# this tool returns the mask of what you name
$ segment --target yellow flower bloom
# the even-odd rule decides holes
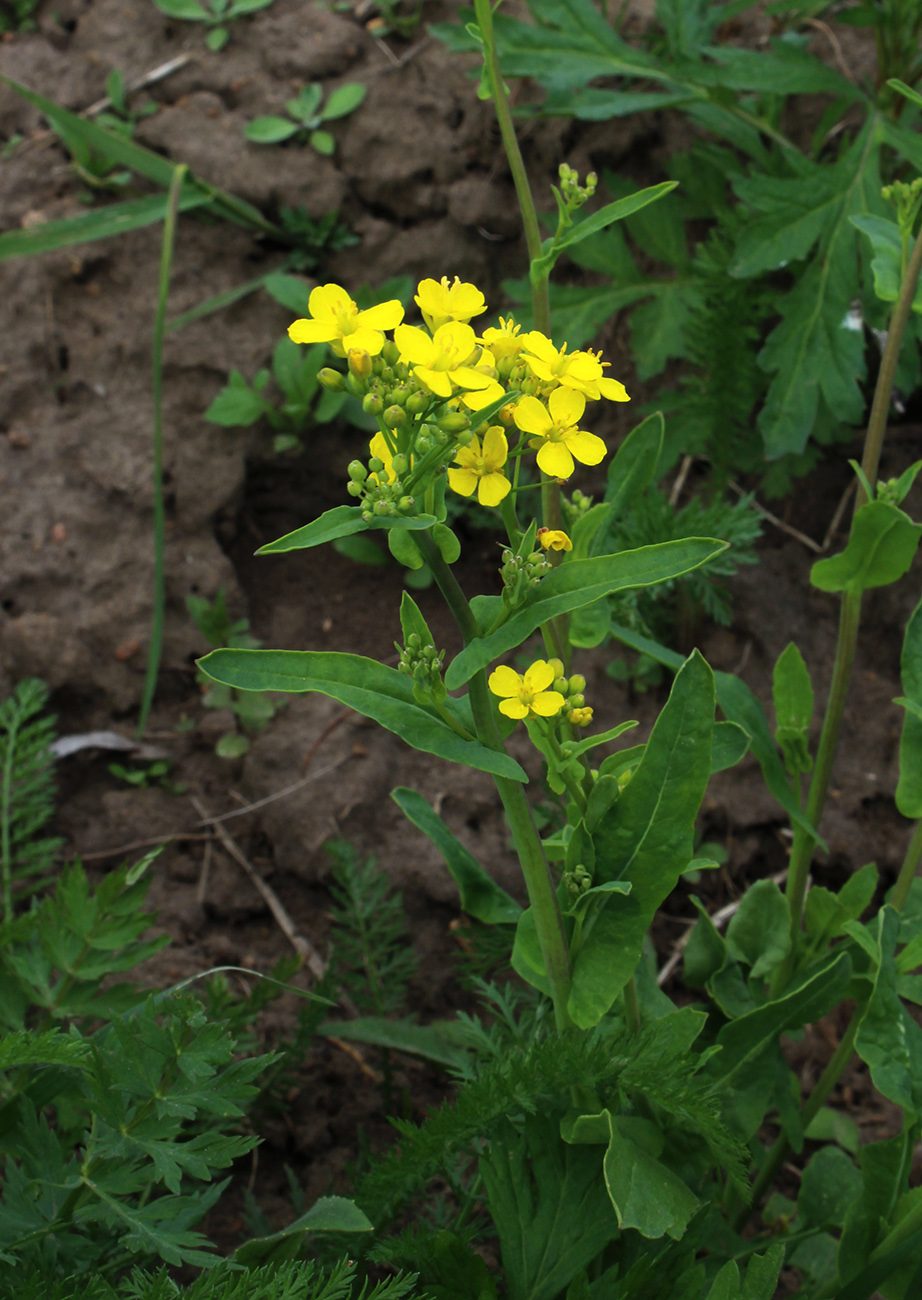
[[[565,706],[565,698],[559,692],[547,689],[555,679],[554,667],[546,661],[538,660],[529,667],[523,677],[509,667],[501,666],[493,671],[488,682],[491,692],[502,698],[498,708],[504,715],[517,720],[535,716],[550,717],[560,712]]]
[[[609,363],[602,363],[598,355],[590,351],[567,353],[566,343],[559,351],[548,338],[538,331],[531,331],[524,339],[522,348],[525,361],[534,375],[545,382],[556,383],[574,390],[593,400],[603,397],[616,401],[626,401],[630,400],[622,384],[603,375],[603,367]]]
[[[572,551],[572,541],[564,531],[541,528],[537,532],[537,539],[544,550],[567,551]]]
[[[518,355],[527,337],[520,334],[521,326],[515,323],[511,318],[507,320],[500,317],[500,328],[491,327],[483,332],[482,340],[489,349],[497,361],[514,360]]]
[[[473,317],[481,314],[487,309],[483,293],[471,283],[462,283],[456,275],[453,284],[449,285],[448,278],[443,276],[440,281],[425,279],[420,282],[415,300],[419,306],[428,327],[433,333],[442,325],[450,321],[466,323]]]
[[[451,321],[438,327],[432,337],[417,327],[399,324],[394,331],[394,340],[400,352],[400,360],[411,367],[415,378],[437,396],[448,398],[453,394],[453,383],[463,389],[479,390],[488,388],[496,382],[492,377],[474,368],[479,358],[479,349],[473,329],[468,324]]]
[[[309,302],[310,319],[298,319],[289,328],[289,337],[296,343],[329,342],[337,356],[345,357],[347,349],[367,352],[371,356],[377,356],[382,350],[385,340],[383,331],[392,329],[402,322],[404,310],[400,302],[394,299],[361,312],[343,288],[334,283],[314,288],[310,295]]]
[[[497,506],[511,490],[511,484],[502,471],[508,457],[508,443],[504,432],[500,426],[490,426],[485,433],[482,448],[476,434],[467,448],[459,448],[456,454],[456,464],[461,468],[448,468],[449,483],[452,489],[463,496],[470,497],[476,489],[480,505],[491,507]]]
[[[585,399],[582,394],[566,387],[558,387],[551,393],[546,407],[534,396],[524,395],[516,405],[514,416],[516,425],[524,432],[533,435],[532,446],[538,447],[537,460],[539,468],[548,476],[567,479],[574,472],[574,459],[584,464],[593,465],[600,463],[608,450],[602,439],[576,426],[585,409]]]

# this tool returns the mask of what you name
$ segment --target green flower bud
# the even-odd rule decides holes
[[[370,392],[365,395],[362,401],[362,406],[365,413],[375,416],[380,415],[385,407],[382,398],[376,393]]]
[[[382,472],[384,468],[384,463],[379,457],[371,457],[368,462],[368,467],[371,472],[378,473]]]
[[[378,499],[373,505],[374,514],[380,517],[387,516],[393,512],[393,508],[390,502]]]
[[[581,708],[585,705],[585,698],[582,692],[569,696],[568,702],[571,707],[576,709]]]
[[[417,437],[415,447],[416,453],[420,456],[426,455],[432,448],[432,441],[428,436],[422,435]]]
[[[465,415],[459,412],[451,412],[441,417],[437,422],[439,429],[448,434],[460,434],[469,430],[471,426],[469,418]]]
[[[398,503],[398,509],[401,514],[408,515],[415,512],[415,501],[412,496],[406,495],[401,497]]]
[[[425,410],[429,402],[429,395],[421,391],[416,391],[409,394],[405,401],[406,410],[412,414],[420,414]]]
[[[586,684],[586,680],[584,676],[580,674],[572,674],[569,679],[569,691],[576,693],[581,693],[585,691]]]
[[[331,368],[324,368],[319,371],[317,376],[318,380],[323,387],[329,391],[336,392],[341,392],[345,391],[346,385],[344,376],[338,371]]]
[[[402,407],[398,405],[390,405],[384,412],[382,418],[387,427],[392,429],[403,428],[407,425],[407,418],[406,413]]]
[[[389,366],[395,366],[399,359],[399,350],[396,344],[391,340],[386,340],[382,349],[381,355]]]
[[[473,432],[470,428],[463,431],[455,435],[458,446],[465,447],[469,446],[473,438]]]
[[[563,695],[567,694],[568,683],[566,678],[561,676],[555,679],[552,685],[551,689]]]
[[[365,523],[368,524],[372,523],[374,519],[374,513],[370,510],[362,510],[362,518]]]
[[[437,445],[444,447],[448,444],[449,436],[445,431],[438,429],[434,435]]]
[[[406,644],[408,648],[417,651],[421,648],[421,639],[418,633],[411,633],[406,639]]]
[[[407,459],[403,454],[399,453],[392,458],[391,467],[394,473],[398,476],[405,473],[407,466]]]
[[[367,471],[366,467],[361,461],[353,460],[349,465],[347,471],[351,479],[358,483],[364,482],[367,476]]]
[[[427,664],[423,662],[417,662],[413,670],[413,674],[414,680],[421,684],[427,681],[429,676],[429,669]]]
[[[362,484],[353,480],[349,480],[346,485],[347,493],[354,497],[358,497],[362,495],[364,489]]]

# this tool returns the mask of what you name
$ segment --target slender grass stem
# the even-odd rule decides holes
[[[139,738],[145,732],[156,689],[162,651],[165,611],[166,586],[165,579],[165,506],[163,480],[163,350],[167,305],[180,191],[187,169],[186,164],[180,164],[174,170],[169,192],[163,230],[157,304],[152,347],[154,556],[154,591],[149,650],[137,730]]]

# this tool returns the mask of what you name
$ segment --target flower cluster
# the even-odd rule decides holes
[[[535,330],[525,332],[510,318],[478,334],[470,322],[488,309],[482,293],[475,285],[445,278],[420,281],[415,299],[426,327],[404,324],[404,307],[396,299],[362,311],[339,284],[318,285],[309,296],[310,317],[293,323],[288,334],[297,343],[328,342],[335,353],[348,361],[348,373],[321,371],[321,382],[353,392],[379,424],[366,466],[354,461],[350,468],[349,492],[360,499],[368,522],[376,515],[412,514],[432,508],[425,497],[443,471],[453,492],[496,508],[517,491],[520,462],[532,450],[541,473],[560,481],[571,477],[577,464],[597,465],[607,452],[602,438],[580,427],[588,400],[629,401],[623,385],[605,374],[606,364],[591,350],[569,352]],[[544,548],[567,549],[554,538]]]
[[[491,673],[488,682],[490,691],[500,699],[499,710],[506,716],[517,720],[537,717],[548,718],[559,715],[572,726],[581,727],[592,721],[592,709],[585,705],[585,678],[578,673],[564,678],[564,665],[558,658],[547,660],[537,660],[521,676],[510,667],[500,666]]]

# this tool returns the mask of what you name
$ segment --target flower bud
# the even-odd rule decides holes
[[[363,521],[367,524],[371,524],[374,519],[374,515],[372,511],[367,509],[362,511],[362,517]]]
[[[556,678],[552,684],[551,689],[565,696],[567,692],[568,683],[566,678],[561,674]]]
[[[387,407],[383,414],[383,419],[388,428],[394,429],[406,427],[407,419],[406,413],[401,406],[395,404]]]
[[[361,461],[353,460],[349,465],[347,471],[349,475],[350,479],[358,483],[363,483],[367,476],[367,471],[366,467]]]
[[[385,400],[389,406],[393,405],[404,406],[409,395],[409,391],[405,385],[398,385],[387,392]]]
[[[417,437],[415,445],[415,451],[420,456],[426,455],[432,448],[432,441],[428,436],[422,435]]]
[[[359,380],[368,380],[372,374],[372,364],[370,355],[366,351],[359,349],[348,349],[348,363],[350,372]]]
[[[410,633],[406,640],[406,644],[408,648],[417,651],[421,648],[421,639],[418,633]]]
[[[569,690],[575,694],[585,692],[586,680],[584,676],[580,674],[572,674],[569,679]]]
[[[364,396],[362,403],[363,410],[368,414],[375,416],[379,415],[383,412],[384,406],[382,399],[377,393],[369,393]]]
[[[355,497],[361,496],[363,492],[363,486],[361,483],[351,480],[346,485],[347,493]]]
[[[579,710],[583,708],[585,704],[585,696],[581,693],[577,693],[570,696],[568,700],[569,705],[575,710]]]
[[[412,496],[406,495],[401,497],[398,503],[398,509],[401,514],[407,515],[415,512],[415,501]]]
[[[380,517],[388,515],[392,513],[392,507],[390,502],[378,499],[373,505],[374,514]]]
[[[401,453],[397,453],[392,459],[391,464],[391,468],[395,475],[399,476],[406,472],[407,464],[407,458]]]
[[[420,414],[425,410],[429,402],[429,395],[421,391],[410,392],[405,403],[406,410],[412,414]]]
[[[383,346],[381,354],[386,363],[390,366],[394,366],[398,362],[400,354],[397,345],[391,340],[386,340]]]
[[[468,417],[460,412],[451,412],[439,418],[438,424],[439,429],[448,434],[460,434],[470,430],[470,421]]]
[[[473,438],[473,431],[469,428],[456,434],[456,440],[459,446],[464,447],[469,446]]]
[[[380,473],[384,470],[384,463],[379,457],[371,457],[368,462],[368,467],[371,472]]]
[[[565,669],[562,661],[558,658],[552,658],[547,661],[549,667],[553,669],[555,678],[563,678]],[[554,689],[557,689],[555,685]]]
[[[323,387],[329,391],[334,392],[344,392],[346,387],[345,379],[341,372],[331,368],[324,368],[319,371],[317,376],[318,380]]]

